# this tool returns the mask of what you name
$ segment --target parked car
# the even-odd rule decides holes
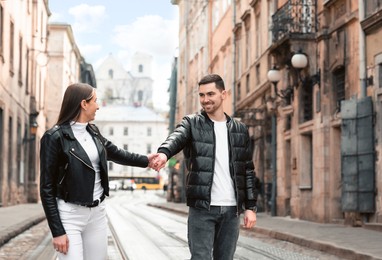
[[[109,182],[109,189],[115,191],[116,191],[122,188],[122,185],[120,181],[116,180],[112,180],[110,181]]]
[[[135,180],[127,179],[123,181],[123,184],[122,189],[125,190],[129,190],[134,191],[136,189],[136,185],[134,181]]]

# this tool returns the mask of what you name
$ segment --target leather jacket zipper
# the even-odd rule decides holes
[[[236,172],[234,168],[231,164],[232,160],[232,152],[231,145],[232,143],[230,131],[229,132],[230,126],[230,122],[227,122],[227,126],[228,144],[229,153],[230,159],[229,157],[230,167],[230,171],[232,167],[233,175],[233,180],[235,193],[236,199],[236,215],[238,218],[239,214],[239,207],[238,205],[239,201],[238,190],[236,180]]]
[[[71,154],[80,161],[88,167],[94,171],[93,167],[91,166],[78,156],[71,150],[68,152]]]
[[[68,163],[67,162],[64,168],[64,174],[60,181],[59,180],[59,184],[62,184],[63,180],[65,179],[67,171],[66,173],[66,171],[68,167]]]

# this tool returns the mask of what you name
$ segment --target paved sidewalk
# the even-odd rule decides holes
[[[264,234],[277,239],[286,241],[317,250],[324,251],[327,253],[338,256],[345,259],[358,259],[362,260],[373,259],[382,259],[382,232],[375,231],[363,228],[350,227],[338,224],[323,224],[293,219],[286,217],[272,217],[264,213],[258,213],[257,218],[257,223],[255,228],[253,228],[253,232]],[[169,210],[184,214],[187,214],[189,208],[183,203],[158,203],[149,205]]]
[[[345,259],[374,259],[382,259],[382,232],[378,232],[363,228],[357,228],[336,224],[321,224],[293,219],[284,217],[271,217],[263,213],[259,213],[257,225],[252,231],[268,235],[277,239],[283,240],[321,251],[341,257]],[[37,203],[35,204],[22,204],[14,206],[0,208],[0,247],[12,238],[45,219],[44,213],[41,204]],[[177,212],[183,214],[187,214],[189,208],[183,203],[170,203],[164,202],[149,205],[156,207]]]
[[[39,223],[45,219],[45,217],[41,203],[32,203],[30,204],[20,204],[15,206],[5,207],[0,207],[0,247],[19,234],[25,231],[31,227]]]

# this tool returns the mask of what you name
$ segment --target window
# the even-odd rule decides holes
[[[250,91],[250,74],[247,74],[246,79],[246,93],[248,94]]]
[[[138,92],[138,101],[141,102],[142,102],[143,98],[143,92],[144,91],[140,90]]]
[[[255,24],[256,32],[255,30],[256,35],[261,35],[261,31],[260,16],[260,12],[257,12],[255,18]],[[256,37],[256,54],[255,52],[256,58],[259,58],[261,51],[261,38],[263,37]]]
[[[128,144],[124,144],[123,147],[124,150],[128,150]]]
[[[9,58],[10,64],[10,73],[12,77],[14,73],[14,71],[13,73],[14,67],[14,24],[11,20],[10,25],[10,54]]]
[[[300,119],[300,123],[306,122],[313,119],[313,88],[312,81],[307,81],[300,89],[301,93],[300,100],[300,112],[302,113]]]
[[[111,171],[113,170],[113,162],[109,162],[108,167],[110,172]]]
[[[114,130],[111,126],[109,129],[109,135],[112,136],[113,136],[114,132]]]
[[[19,38],[19,63],[18,78],[19,86],[23,85],[22,84],[22,77],[23,61],[23,39],[21,35]]]
[[[312,187],[312,181],[313,165],[312,167],[313,161],[313,146],[312,133],[307,133],[302,135],[301,136],[301,150],[300,159],[301,157],[300,163],[301,167],[300,168],[300,175],[299,188],[302,189],[311,189]]]
[[[237,62],[236,60],[237,71],[237,75],[240,76],[241,74],[242,65],[241,64],[242,61],[241,56],[241,45],[240,47],[241,42],[240,38],[238,38],[236,44],[236,54],[237,52],[236,56]],[[237,34],[241,35],[239,33]],[[240,33],[241,31],[239,30]]]
[[[378,64],[378,76],[377,74],[378,78],[378,87],[381,88],[382,88],[382,64],[380,64],[382,63]]]
[[[0,55],[2,59],[2,62],[4,62],[3,57],[3,47],[4,43],[3,42],[4,26],[4,15],[3,8],[0,4]]]
[[[246,40],[245,57],[245,66],[247,69],[250,65],[250,58],[251,42],[251,32],[249,26],[246,31],[245,42]]]
[[[143,71],[143,66],[141,63],[138,67],[139,74],[140,73],[144,72]]]
[[[113,70],[111,69],[110,68],[108,72],[109,78],[109,79],[113,79]]]
[[[124,136],[127,136],[128,134],[128,127],[124,127]]]
[[[212,26],[214,30],[215,28],[218,24],[220,20],[220,10],[219,10],[220,8],[219,3],[220,5],[220,1],[215,1],[213,2],[212,21]]]
[[[147,136],[151,136],[152,134],[152,129],[153,128],[149,127],[147,129]]]
[[[241,85],[239,82],[237,85],[237,98],[235,99],[240,100],[241,98]]]
[[[341,67],[333,72],[333,89],[334,99],[336,103],[335,105],[336,109],[336,111],[341,111],[341,101],[344,100],[345,100],[345,71],[344,67]]]
[[[8,183],[9,187],[11,187],[11,183],[13,176],[13,166],[14,162],[12,160],[13,150],[12,148],[14,147],[12,143],[13,137],[13,119],[10,115],[8,122]]]
[[[259,85],[260,83],[260,64],[257,64],[256,67],[256,85]]]
[[[17,142],[16,151],[16,158],[17,168],[16,170],[18,175],[17,176],[17,181],[18,185],[24,183],[24,175],[22,158],[22,142],[21,124],[19,120],[17,120],[17,140],[21,140]]]
[[[151,154],[152,152],[152,145],[151,144],[147,144],[147,148],[146,152],[147,154]]]

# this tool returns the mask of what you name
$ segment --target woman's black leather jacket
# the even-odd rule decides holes
[[[55,237],[65,234],[65,231],[59,216],[56,199],[59,198],[71,203],[82,205],[90,205],[93,201],[93,194],[95,178],[95,172],[91,162],[85,151],[75,137],[69,124],[64,124],[60,126],[56,125],[45,133],[41,139],[40,162],[41,171],[40,182],[40,194],[42,203],[53,237]],[[104,190],[104,195],[109,196],[108,175],[107,160],[113,161],[119,164],[141,167],[147,167],[149,162],[147,156],[127,152],[126,150],[120,149],[101,135],[96,125],[88,124],[87,130],[91,135],[96,145],[100,159],[100,168],[101,184]]]
[[[200,114],[186,116],[175,130],[159,148],[158,152],[164,153],[169,158],[175,155],[183,149],[186,166],[188,171],[186,189],[187,205],[192,207],[209,209],[211,200],[211,188],[213,183],[216,141],[214,131],[214,124],[204,111]],[[242,123],[235,120],[226,115],[227,119],[229,154],[229,164],[231,176],[233,180],[237,202],[238,213],[242,212],[244,208],[248,209],[256,206],[259,184],[259,180],[255,177],[254,166],[252,159],[251,139],[250,141],[247,127]]]

